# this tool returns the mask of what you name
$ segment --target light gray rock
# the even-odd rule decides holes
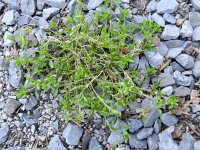
[[[159,68],[161,64],[162,64],[164,59],[163,56],[160,55],[160,53],[152,51],[148,51],[144,52],[144,53],[150,65],[155,68]]]
[[[147,147],[147,141],[145,140],[138,140],[136,135],[130,134],[129,140],[129,144],[131,148],[140,149],[146,149]]]
[[[7,25],[14,25],[19,14],[17,14],[19,13],[14,10],[10,10],[6,12],[5,13],[2,19],[2,22],[6,24]]]
[[[192,69],[190,68],[194,67],[194,58],[189,55],[185,54],[181,54],[179,55],[175,58],[178,63],[183,67],[186,69]]]
[[[157,1],[155,0],[153,0],[149,2],[146,8],[147,13],[148,12],[152,12],[157,10]]]
[[[23,26],[29,24],[31,20],[31,18],[27,16],[21,15],[23,16],[19,16],[17,20],[17,22],[19,26]]]
[[[5,58],[1,57],[0,58],[0,71],[7,70],[9,65],[9,63],[8,60],[7,62]]]
[[[144,127],[152,127],[156,120],[157,119],[160,117],[160,113],[156,108],[152,108],[150,112],[148,113],[146,118],[144,119],[146,120],[143,120]]]
[[[20,5],[21,3],[21,9],[22,13],[30,16],[34,15],[36,10],[36,4],[35,0],[21,0]]]
[[[145,36],[143,34],[139,33],[135,33],[134,36],[134,42],[138,47],[145,38]]]
[[[171,66],[167,66],[164,70],[165,75],[166,74],[173,75],[173,67]]]
[[[181,40],[171,40],[163,42],[166,44],[169,49],[173,48],[182,47],[185,43],[185,41]]]
[[[175,61],[171,63],[170,64],[170,65],[173,69],[175,71],[184,72],[186,70],[176,62]]]
[[[196,140],[195,141],[194,137],[188,132],[182,134],[182,139],[179,146],[180,150],[194,150],[194,144]]]
[[[179,86],[179,87],[175,89],[175,96],[180,97],[182,97],[189,96],[191,92],[191,89],[188,88],[183,86]]]
[[[164,87],[170,86],[175,84],[175,79],[174,81],[173,76],[168,74],[163,73],[159,75],[160,85],[161,88]]]
[[[24,122],[29,125],[33,125],[38,123],[38,118],[32,115],[24,115],[23,118]]]
[[[164,27],[165,27],[165,21],[162,16],[156,13],[155,12],[152,16],[152,18],[156,24],[157,23],[159,26]]]
[[[67,150],[63,145],[58,135],[55,135],[50,141],[48,146],[48,150]]]
[[[171,134],[174,130],[174,128],[176,127],[172,126],[168,128],[161,133],[159,135],[159,142],[160,140],[159,145],[159,150],[173,150],[171,149],[175,150],[179,150],[179,146],[178,145],[173,139],[171,135]]]
[[[170,40],[178,38],[180,34],[180,29],[175,25],[166,25],[162,33],[161,38],[164,40]]]
[[[65,139],[67,144],[72,145],[78,145],[78,144],[83,133],[83,129],[77,125],[73,124],[69,122],[67,125],[67,126],[64,130],[62,135]]]
[[[133,61],[129,63],[129,69],[132,70],[136,68],[138,66],[139,62],[139,56],[134,56],[133,59]]]
[[[193,34],[192,39],[193,37],[193,41],[200,41],[200,33],[199,35],[200,31],[200,26],[196,28],[195,27]]]
[[[115,130],[121,133],[123,132],[123,130],[122,126],[127,126],[127,123],[126,122],[119,119],[117,119],[117,120],[113,126],[113,127],[117,129]]]
[[[77,0],[72,0],[72,2],[71,0],[67,6],[67,9],[69,13],[70,16],[74,14],[76,8]]]
[[[66,0],[46,0],[46,4],[52,7],[61,8],[63,8],[65,5]]]
[[[20,10],[20,0],[9,0],[7,1],[8,5],[8,10]]]
[[[198,12],[189,12],[189,20],[192,27],[195,28],[199,26],[200,26],[200,13]]]
[[[154,150],[158,149],[159,145],[158,147],[159,140],[159,136],[155,134],[154,134],[150,136],[149,136],[147,140],[148,146],[148,150]]]
[[[38,102],[36,97],[32,96],[28,99],[28,101],[25,105],[25,109],[27,110],[31,110],[36,106]]]
[[[176,47],[178,48],[173,48],[169,49],[169,50],[166,57],[171,58],[175,58],[180,54],[182,53],[180,52],[184,51],[184,48],[182,47]]]
[[[44,9],[43,10],[42,16],[46,19],[49,19],[58,14],[59,12],[59,8],[54,8],[53,7]]]
[[[155,99],[151,98],[145,98],[142,102],[142,107],[143,109],[147,108],[151,108],[155,107],[156,102]]]
[[[137,134],[137,136],[138,140],[142,140],[147,138],[152,135],[153,131],[153,128],[144,128],[140,130]]]
[[[135,24],[139,24],[139,23],[144,21],[148,19],[147,18],[143,16],[139,15],[134,15],[133,18],[133,22],[137,23]]]
[[[175,24],[176,22],[176,18],[172,15],[168,13],[165,13],[163,16],[164,20],[169,23],[171,24]]]
[[[20,147],[16,146],[14,147],[10,147],[7,149],[5,150],[33,150],[27,147]]]
[[[97,137],[93,137],[93,139],[92,137],[89,143],[89,150],[102,150],[102,148],[100,144],[96,138]]]
[[[118,147],[114,149],[116,150],[130,150],[129,146],[127,145],[121,145]]]
[[[200,111],[200,105],[198,104],[194,104],[192,107],[192,112],[195,113]]]
[[[154,124],[154,131],[157,135],[160,131],[161,129],[161,121],[157,119]]]
[[[157,12],[161,14],[168,13],[174,13],[177,9],[178,8],[178,4],[176,0],[161,0],[161,1],[157,3]]]
[[[34,17],[33,18],[30,23],[31,24],[38,26],[41,28],[45,28],[45,29],[49,27],[49,25],[45,18],[43,17],[36,16]]]
[[[9,68],[8,67],[9,75],[9,82],[14,88],[18,88],[19,84],[21,80],[22,74],[22,70],[15,65],[14,61],[10,61]]]
[[[46,0],[37,0],[37,8],[38,10],[42,10],[44,7]]]
[[[122,133],[118,131],[112,131],[107,140],[108,143],[112,145],[112,144],[119,143],[120,143],[120,144],[124,142],[124,139]]]
[[[167,96],[168,96],[172,95],[173,91],[173,87],[172,86],[168,86],[162,89],[162,93],[163,93]]]
[[[171,115],[167,113],[163,113],[165,114],[162,114],[161,119],[162,123],[163,123],[168,126],[172,126],[176,124],[178,122],[178,118],[174,115]]]
[[[88,9],[91,10],[96,8],[101,4],[103,3],[103,0],[89,0],[88,5]]]
[[[200,10],[200,0],[191,0],[192,5],[196,10]]]
[[[196,141],[194,144],[194,150],[199,150],[200,148],[200,141]]]
[[[6,141],[8,137],[9,131],[9,127],[8,126],[4,126],[0,128],[0,144],[3,144],[5,141],[6,143]]]
[[[13,36],[13,34],[8,31],[6,31],[3,37],[3,45],[9,47],[7,46],[11,46],[13,43],[13,41],[9,38]]]
[[[192,71],[193,71],[193,75],[197,78],[199,78],[200,76],[200,61],[196,61],[194,65],[194,67]]]
[[[133,102],[129,102],[128,106],[129,106],[130,111],[132,114],[136,114],[136,110],[139,108],[141,108],[141,103],[139,103],[135,101]]]
[[[129,1],[131,0],[122,0],[122,2],[127,3],[131,2]]]
[[[146,58],[147,57],[142,56],[140,59],[138,67],[138,70],[141,71],[145,72],[146,71],[146,67],[149,68],[149,64]]]
[[[14,99],[7,99],[6,102],[4,109],[3,109],[6,114],[10,116],[11,115],[21,106],[21,103],[18,101]]]
[[[191,37],[193,34],[193,29],[190,23],[190,21],[186,20],[188,21],[186,21],[182,24],[182,28],[181,29],[180,34],[183,38],[187,37]]]
[[[165,57],[168,52],[168,48],[165,43],[161,42],[160,43],[157,47],[156,47],[158,52],[159,52],[160,55],[164,57],[164,55]]]
[[[129,131],[130,133],[134,133],[139,129],[143,127],[143,124],[141,120],[135,119],[130,119],[130,126]]]

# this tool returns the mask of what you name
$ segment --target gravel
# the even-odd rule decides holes
[[[168,86],[164,88],[163,87],[162,92],[167,96],[168,96],[172,95],[173,91],[173,87],[172,86]]]
[[[14,99],[8,99],[7,98],[6,103],[3,110],[6,114],[10,116],[11,115],[21,106],[21,103],[18,101]]]
[[[182,72],[176,71],[175,71],[173,75],[174,79],[176,82],[176,84],[184,86],[190,86],[192,82],[192,78],[184,75],[182,74],[180,73]]]
[[[153,126],[154,122],[155,124],[156,118],[157,120],[160,116],[160,115],[159,111],[155,108],[151,109],[151,110],[147,115],[145,119],[146,120],[143,120],[144,127],[149,127]]]
[[[22,13],[30,16],[34,15],[34,14],[36,11],[36,4],[35,0],[21,0],[20,5],[21,5],[21,9]]]
[[[180,34],[183,38],[187,37],[191,37],[193,34],[193,28],[190,23],[191,22],[187,20],[187,21],[184,22],[181,29]]]
[[[32,96],[28,99],[27,103],[25,103],[25,106],[26,110],[32,110],[38,103],[38,101],[36,97]]]
[[[157,135],[160,131],[161,129],[161,121],[157,119],[154,124],[154,131]]]
[[[164,40],[170,40],[178,38],[180,34],[180,29],[175,25],[166,25],[164,28],[163,32],[162,33],[161,38]]]
[[[4,143],[7,139],[8,137],[9,131],[9,127],[8,126],[4,126],[0,128],[0,144]]]
[[[63,144],[60,139],[58,135],[55,135],[50,141],[48,145],[48,150],[67,150],[63,145]]]
[[[1,21],[3,22],[1,23],[5,23],[7,25],[14,25],[16,21],[16,19],[18,15],[18,14],[15,10],[11,10],[6,12],[5,13]]]
[[[200,105],[198,104],[194,104],[192,107],[192,112],[195,113],[200,111]]]
[[[163,16],[164,20],[169,23],[171,24],[175,24],[176,22],[176,18],[172,15],[168,13],[165,13]]]
[[[130,119],[130,126],[129,131],[130,133],[134,133],[139,129],[143,127],[143,124],[141,120],[134,119]]]
[[[148,150],[154,150],[158,149],[159,145],[158,147],[159,140],[159,136],[156,134],[152,134],[154,135],[149,136],[147,140],[148,146]]]
[[[61,8],[63,8],[65,5],[65,1],[67,0],[46,0],[46,4],[52,7]]]
[[[153,1],[150,1],[146,8],[146,11],[149,12],[153,12],[157,10],[157,1],[155,0],[151,0]]]
[[[140,130],[137,134],[137,136],[138,140],[142,140],[148,138],[151,134],[152,136],[153,130],[153,128],[144,128]]]
[[[159,75],[160,82],[160,86],[161,88],[164,87],[170,86],[175,84],[175,79],[174,81],[173,76],[165,73]]]
[[[191,92],[191,89],[187,88],[189,87],[180,86],[179,87],[175,89],[175,96],[180,97],[182,97],[189,96]]]
[[[178,118],[174,115],[171,115],[167,113],[163,113],[165,114],[162,114],[161,119],[162,123],[163,123],[168,126],[172,126],[176,124],[178,122]]]
[[[56,15],[57,14],[58,14],[60,9],[58,8],[45,8],[47,9],[43,9],[43,11],[42,15],[45,19],[49,19]]]
[[[123,143],[124,141],[122,133],[118,131],[112,131],[107,140],[108,143],[112,145],[112,144],[117,143]]]
[[[199,26],[200,26],[200,13],[198,12],[189,12],[189,20],[191,24],[192,27],[195,28]]]
[[[194,138],[190,133],[187,132],[182,134],[182,139],[180,143],[179,148],[182,150],[182,149],[185,150],[193,150],[194,148],[194,144],[196,140]]]
[[[175,58],[180,54],[182,54],[180,53],[184,51],[184,48],[182,47],[176,47],[178,48],[173,48],[169,49],[169,50],[166,57],[171,58]]]
[[[97,8],[99,5],[103,3],[103,0],[89,0],[88,4],[88,8],[89,10]]]
[[[165,21],[162,16],[156,13],[155,12],[152,16],[152,18],[156,23],[162,27],[165,27]]]
[[[178,8],[178,4],[176,0],[161,0],[161,1],[157,3],[157,12],[161,14],[168,13],[174,13],[177,9]]]
[[[200,1],[198,0],[191,0],[192,5],[196,10],[200,10]]]
[[[194,144],[194,150],[199,150],[200,148],[200,141],[196,141]]]
[[[96,138],[97,137],[93,137],[93,139],[92,137],[89,143],[89,150],[102,150],[102,148],[100,144]]]
[[[194,30],[192,38],[193,38],[193,41],[200,41],[200,33],[199,35],[200,31],[200,27],[196,27]]]
[[[138,140],[136,135],[130,134],[129,140],[129,144],[131,148],[140,149],[146,149],[147,147],[147,141],[145,140]]]
[[[159,68],[162,63],[163,63],[163,58],[164,60],[163,56],[162,56],[157,52],[152,51],[151,51],[144,52],[145,55],[150,65],[155,68]]]
[[[196,61],[194,64],[194,68],[192,69],[193,73],[193,75],[197,78],[199,78],[200,76],[200,68],[199,70],[200,66],[200,61]]]

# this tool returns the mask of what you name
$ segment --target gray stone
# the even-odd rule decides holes
[[[146,118],[144,119],[146,120],[143,120],[144,127],[152,127],[156,120],[157,119],[160,117],[160,113],[158,109],[154,108],[153,107],[149,113],[148,113]]]
[[[183,86],[179,86],[179,87],[175,89],[175,96],[182,97],[189,96],[191,92],[191,89],[188,88]]]
[[[159,142],[160,140],[159,145],[159,150],[179,150],[179,146],[178,145],[173,139],[171,135],[171,134],[174,130],[174,128],[176,127],[172,126],[168,128],[161,133],[159,135]]]
[[[200,31],[200,25],[198,28],[197,26],[194,30],[192,38],[193,38],[193,41],[200,41],[200,33],[199,35]]]
[[[65,139],[67,144],[72,145],[78,145],[78,144],[83,133],[83,129],[77,125],[73,124],[69,122],[67,125],[67,126],[64,130],[62,135]]]
[[[77,0],[72,0],[72,2],[71,0],[67,6],[67,9],[69,13],[70,16],[74,14],[76,8]]]
[[[157,135],[160,131],[161,129],[161,124],[160,120],[157,119],[154,124],[154,131]]]
[[[22,57],[28,57],[28,58],[39,49],[37,48],[29,48],[29,49],[19,52],[19,56]]]
[[[18,88],[19,84],[21,80],[22,74],[22,70],[15,65],[14,61],[10,61],[9,68],[8,67],[9,75],[9,82],[14,88]]]
[[[133,102],[129,102],[128,106],[129,106],[130,111],[132,114],[136,114],[136,110],[139,108],[141,108],[141,103],[139,103],[135,101]]]
[[[61,8],[63,8],[65,5],[66,0],[46,0],[46,4],[52,7]]]
[[[127,145],[121,145],[118,147],[114,149],[116,150],[130,150],[129,146]]]
[[[143,34],[139,33],[135,33],[134,36],[134,44],[135,42],[136,46],[139,46],[141,43],[145,38],[145,36]]]
[[[18,18],[18,14],[15,10],[11,10],[6,12],[5,13],[2,19],[2,22],[6,24],[7,25],[14,25],[16,21],[17,16]]]
[[[20,1],[22,0],[10,0],[6,1],[8,2],[8,10],[20,10]]]
[[[99,5],[103,3],[103,0],[89,0],[88,4],[88,8],[89,10],[97,8]]]
[[[175,24],[176,22],[176,18],[170,14],[169,13],[165,13],[163,16],[164,20],[169,23],[171,24]]]
[[[198,104],[194,104],[192,107],[192,112],[195,113],[200,111],[200,105]]]
[[[189,20],[192,27],[195,28],[199,26],[200,26],[200,13],[198,12],[189,12]]]
[[[147,140],[148,146],[148,150],[154,150],[158,149],[159,145],[158,147],[159,140],[159,136],[155,134],[154,134],[150,136],[149,136]]]
[[[8,31],[6,31],[3,37],[3,45],[6,46],[11,46],[13,43],[13,41],[9,38],[13,36],[13,34]]]
[[[165,21],[162,16],[156,13],[155,12],[152,16],[152,18],[155,22],[156,23],[160,26],[163,27],[165,27]]]
[[[23,118],[24,122],[29,125],[33,125],[38,123],[38,118],[32,115],[24,115]]]
[[[19,16],[17,21],[19,26],[23,26],[29,24],[31,20],[31,18],[27,16],[21,15],[23,16]]]
[[[161,0],[161,1],[157,3],[157,12],[161,14],[166,13],[174,13],[177,9],[178,8],[178,4],[176,0]]]
[[[142,107],[143,109],[147,108],[151,108],[155,107],[156,102],[155,99],[151,98],[145,98],[142,102]]]
[[[130,119],[130,126],[129,131],[130,133],[134,133],[139,129],[143,127],[143,124],[141,120],[135,119]]]
[[[164,55],[165,57],[168,52],[168,48],[165,43],[161,42],[160,43],[157,47],[156,46],[158,53],[159,51],[160,55],[164,57]]]
[[[28,100],[28,101],[25,105],[26,110],[32,110],[37,104],[38,103],[37,98],[36,98],[33,96],[31,96]]]
[[[180,29],[175,25],[166,25],[162,33],[161,38],[164,40],[170,40],[178,38],[180,34]]]
[[[21,9],[22,13],[30,16],[34,15],[36,10],[36,4],[35,0],[21,0],[21,4],[20,2],[21,6]]]
[[[152,12],[157,10],[157,1],[155,0],[153,0],[149,2],[146,8],[147,13],[148,12]]]
[[[133,18],[133,22],[137,23],[135,24],[139,24],[139,23],[144,21],[148,19],[147,18],[143,16],[139,15],[134,15]]]
[[[138,140],[136,135],[130,134],[129,139],[129,144],[131,148],[140,149],[146,149],[147,147],[147,141],[145,140]]]
[[[6,114],[10,116],[11,115],[21,106],[21,103],[18,101],[14,99],[7,99],[6,102],[4,109],[3,109]]]
[[[200,141],[196,141],[194,144],[194,150],[199,150],[200,148]]]
[[[144,52],[144,53],[150,65],[155,68],[159,68],[162,63],[163,63],[163,58],[164,60],[163,56],[162,56],[157,52],[151,51],[148,51]]]
[[[195,141],[194,137],[188,132],[182,134],[182,139],[179,145],[180,150],[194,150],[194,144],[196,140]]]
[[[171,115],[167,113],[163,113],[165,114],[162,114],[161,119],[162,123],[163,123],[168,126],[172,126],[176,124],[178,122],[178,118],[174,115]]]
[[[173,91],[173,87],[172,86],[168,86],[162,89],[162,93],[163,93],[167,96],[168,96],[172,95]]]
[[[196,10],[200,10],[200,0],[191,0],[192,5]]]
[[[130,70],[134,70],[136,67],[137,69],[137,67],[139,63],[139,56],[134,56],[133,59],[133,61],[129,63],[129,68]]]
[[[175,48],[169,49],[168,53],[166,57],[171,58],[175,58],[180,54],[182,53],[180,52],[184,51],[184,48],[183,47],[179,47]]]
[[[138,69],[140,71],[146,72],[145,71],[147,70],[146,67],[149,68],[149,64],[146,58],[147,57],[142,56],[139,62]]]
[[[108,143],[112,145],[112,144],[119,143],[120,143],[120,144],[124,142],[124,139],[122,133],[118,131],[112,131],[107,140]]]
[[[168,74],[163,73],[159,75],[160,85],[161,88],[164,87],[170,86],[175,84],[175,79],[174,81],[173,76]]]
[[[50,141],[48,146],[48,150],[67,150],[63,145],[58,135],[55,135]]]
[[[153,128],[144,128],[140,130],[137,134],[137,136],[138,140],[142,140],[147,138],[152,135],[153,131]]]
[[[119,119],[117,119],[117,120],[113,126],[113,127],[117,129],[115,130],[121,133],[123,132],[123,130],[122,126],[127,126],[127,123],[126,122]]]
[[[32,150],[32,149],[25,147],[20,147],[16,146],[14,147],[10,147],[7,149],[5,150]]]
[[[5,141],[6,143],[6,141],[8,137],[9,131],[9,127],[8,126],[4,126],[0,128],[0,144],[3,144]]]
[[[58,14],[59,12],[59,8],[54,8],[53,7],[44,9],[43,10],[42,16],[46,19],[49,19]]]
[[[187,37],[191,37],[193,34],[193,28],[190,23],[190,21],[186,20],[188,21],[186,21],[182,24],[182,28],[181,29],[180,34],[183,38]]]
[[[131,1],[129,0],[122,0],[123,3],[129,3]]]
[[[181,54],[179,55],[175,58],[178,63],[183,67],[186,69],[192,69],[190,68],[194,67],[194,58],[189,55],[185,54]]]
[[[177,71],[182,72],[186,70],[178,64],[178,63],[174,61],[175,62],[170,63],[170,65],[173,69],[173,71]],[[173,73],[172,72],[172,74],[173,74]]]
[[[31,24],[38,26],[41,28],[48,28],[49,24],[48,23],[44,17],[40,17],[37,16],[33,17],[33,18],[30,23]]]
[[[4,58],[0,57],[0,71],[7,70],[9,65],[9,62]]]
[[[164,70],[165,75],[166,74],[173,75],[173,67],[171,66],[167,66]]]
[[[168,40],[170,41],[165,41],[165,43],[169,49],[178,47],[182,47],[185,43],[185,41],[181,40]]]
[[[100,144],[96,138],[97,137],[93,137],[93,139],[92,137],[89,143],[89,150],[102,150],[102,148]]]
[[[37,0],[37,8],[38,10],[42,10],[44,7],[46,0]]]
[[[194,65],[194,67],[192,71],[193,71],[193,75],[197,78],[199,78],[200,76],[200,61],[196,61]]]

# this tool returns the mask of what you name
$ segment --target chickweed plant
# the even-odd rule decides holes
[[[112,15],[109,11],[112,8],[108,8],[101,13],[93,11],[93,19],[89,21],[82,11],[81,9],[77,9],[73,16],[69,16],[64,24],[57,27],[55,23],[51,23],[49,31],[47,36],[43,43],[41,43],[36,51],[31,54],[31,56],[18,57],[14,60],[18,66],[23,68],[25,73],[25,79],[34,89],[36,96],[39,96],[41,91],[46,92],[51,92],[54,97],[59,97],[62,110],[64,111],[67,120],[78,120],[94,113],[98,113],[103,116],[114,115],[120,116],[121,112],[117,108],[119,107],[126,108],[129,102],[138,99],[142,99],[146,97],[153,97],[158,99],[159,108],[164,108],[167,104],[171,108],[175,107],[176,103],[172,102],[173,98],[167,103],[162,100],[163,95],[158,88],[157,85],[153,85],[149,90],[144,90],[138,85],[138,81],[143,82],[144,79],[138,77],[138,73],[137,69],[131,70],[128,69],[128,63],[134,61],[133,56],[141,54],[145,50],[154,48],[153,47],[152,39],[160,29],[158,25],[149,20],[142,22],[138,25],[127,21],[128,13],[126,10],[122,9],[120,19]],[[139,46],[134,45],[134,33],[139,32],[145,36],[144,42],[143,40]],[[17,95],[19,98],[27,94],[29,91],[21,84],[19,89],[17,91]],[[149,68],[147,72],[144,73],[144,77],[148,77],[156,72],[154,68]],[[26,42],[22,42],[21,47],[22,52],[27,50]]]

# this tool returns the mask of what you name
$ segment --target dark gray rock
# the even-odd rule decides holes
[[[158,147],[159,140],[159,136],[155,134],[151,135],[150,138],[149,136],[147,140],[148,146],[148,150],[154,150],[158,149],[159,145]]]
[[[132,114],[136,114],[136,110],[139,108],[141,108],[141,103],[139,103],[135,101],[133,102],[129,102],[128,106],[129,106],[130,111]]]
[[[161,88],[164,87],[170,86],[175,84],[175,79],[174,81],[173,76],[168,74],[163,73],[159,75],[160,85]]]
[[[49,27],[49,25],[45,18],[43,17],[36,16],[34,17],[33,18],[30,23],[30,24],[38,26],[41,28],[45,28],[45,29]]]
[[[137,24],[139,24],[139,23],[144,21],[148,19],[147,18],[141,15],[134,15],[133,18],[133,20],[131,20]]]
[[[188,88],[183,86],[179,86],[179,87],[175,89],[175,96],[182,97],[189,96],[191,92],[191,89]]]
[[[169,13],[165,13],[163,16],[163,17],[165,20],[167,22],[171,24],[175,24],[176,22],[176,18],[170,14]]]
[[[194,65],[194,67],[192,71],[193,71],[193,75],[197,78],[199,78],[200,76],[200,61],[196,61]]]
[[[195,141],[194,137],[188,132],[182,134],[182,139],[179,146],[180,150],[194,150],[194,144],[196,140]]]
[[[151,98],[145,98],[142,102],[142,106],[140,106],[144,109],[147,108],[151,108],[155,107],[156,102],[155,99]]]
[[[7,140],[9,132],[10,131],[8,126],[4,126],[0,128],[0,144],[2,144]]]
[[[89,150],[102,150],[102,148],[100,144],[96,138],[97,137],[93,137],[93,139],[92,137],[89,143]]]
[[[161,121],[157,119],[154,124],[154,131],[157,135],[160,131],[161,129]]]
[[[38,123],[38,118],[32,115],[24,115],[23,118],[24,122],[29,125],[33,125]]]
[[[171,149],[175,150],[179,150],[179,148],[178,144],[174,141],[171,135],[171,134],[174,130],[174,128],[176,127],[172,126],[166,129],[161,133],[159,135],[159,142],[160,140],[159,145],[159,150],[173,150]]]
[[[190,86],[192,82],[192,78],[184,75],[179,72],[180,71],[175,71],[173,75],[174,79],[176,82],[176,84],[184,86]]]
[[[38,102],[36,97],[32,96],[28,99],[28,101],[25,105],[26,110],[31,110],[36,106]]]
[[[189,12],[189,20],[192,27],[195,28],[199,26],[200,26],[200,13],[198,12]]]
[[[36,4],[35,0],[21,0],[20,5],[21,3],[21,9],[22,13],[30,16],[34,15],[36,10]]]
[[[50,141],[48,146],[48,150],[67,150],[63,145],[58,135],[55,135]]]
[[[167,113],[163,113],[165,114],[162,114],[161,119],[162,123],[163,123],[168,126],[172,126],[176,124],[178,122],[178,118],[174,115],[171,115]]]
[[[42,16],[46,19],[49,19],[58,14],[59,12],[59,8],[54,8],[53,7],[44,9],[43,10]]]
[[[194,144],[194,150],[199,150],[200,148],[200,141],[196,141]]]
[[[168,48],[165,43],[161,42],[160,43],[157,47],[156,47],[158,52],[159,52],[160,55],[164,57],[164,55],[165,57],[168,52]]]
[[[140,130],[137,134],[137,136],[138,140],[142,140],[147,138],[152,135],[153,131],[153,128],[144,128]]]
[[[0,71],[7,70],[9,65],[9,62],[5,60],[7,59],[0,57]]]
[[[134,133],[139,129],[143,127],[143,124],[141,120],[135,119],[130,119],[130,123],[129,121],[130,125],[129,132],[132,133]]]
[[[182,47],[185,43],[185,41],[181,40],[169,40],[164,42],[167,46],[169,49],[178,47]]]
[[[5,113],[10,116],[11,115],[21,106],[21,103],[18,101],[14,99],[8,99],[7,98],[6,103],[3,110],[4,110]]]
[[[143,34],[139,33],[135,33],[134,36],[134,44],[135,42],[136,46],[139,46],[141,43],[145,38],[145,36]]]
[[[164,27],[165,27],[165,21],[162,16],[156,13],[155,12],[152,16],[152,18],[156,24],[157,23],[159,26]]]
[[[178,64],[178,63],[174,61],[175,62],[170,63],[170,65],[173,69],[173,71],[177,71],[182,72],[186,70]],[[173,73],[172,72],[172,74],[173,74]]]
[[[192,38],[193,38],[193,41],[200,41],[200,33],[199,35],[200,31],[200,27],[196,27],[194,30]]]
[[[180,34],[180,29],[175,25],[166,25],[162,33],[161,38],[161,39],[166,40],[170,40],[178,38]]]
[[[161,0],[161,1],[157,3],[157,12],[161,14],[166,13],[174,13],[177,9],[178,8],[178,4],[176,0]]]
[[[136,135],[130,134],[129,140],[129,144],[131,148],[140,149],[146,149],[147,147],[147,141],[145,140],[138,140]]]
[[[148,51],[144,52],[144,53],[150,65],[155,68],[159,68],[161,64],[162,64],[164,59],[163,56],[162,56],[157,52],[151,51]]]
[[[162,89],[162,94],[163,92],[166,96],[170,96],[173,92],[173,87],[172,86],[168,86]]]
[[[183,67],[186,69],[192,69],[190,68],[194,67],[194,58],[189,55],[185,54],[180,54],[180,55],[176,57],[176,61]]]
[[[130,70],[134,70],[136,67],[137,69],[137,67],[139,63],[139,56],[134,56],[133,59],[133,61],[129,63],[129,68]]]
[[[67,125],[67,126],[64,130],[62,135],[65,139],[67,144],[72,145],[78,145],[78,144],[83,133],[83,129],[77,125],[73,124],[69,122]]]
[[[121,133],[123,132],[123,128],[121,127],[129,125],[126,123],[126,122],[119,119],[117,119],[117,120],[113,126],[113,127],[117,129],[115,130]]]
[[[187,37],[191,37],[193,34],[193,28],[190,23],[190,21],[186,20],[188,21],[186,21],[182,24],[182,28],[181,29],[180,34],[183,38]]]
[[[157,1],[155,0],[153,0],[149,2],[146,8],[146,11],[149,12],[153,12],[157,10]]]
[[[19,16],[17,20],[17,22],[19,26],[23,26],[29,24],[31,20],[31,18],[27,16],[21,15],[23,16]]]
[[[171,58],[175,58],[180,54],[182,53],[180,52],[184,51],[184,48],[183,47],[179,47],[170,49],[169,50],[166,57]]]
[[[19,14],[17,14],[19,13],[14,10],[10,10],[6,12],[5,13],[1,21],[3,22],[1,23],[5,23],[7,25],[14,25]]]
[[[198,0],[191,0],[192,5],[196,10],[200,10],[200,1]]]
[[[146,67],[149,68],[149,64],[146,58],[147,57],[142,56],[139,62],[138,69],[140,71],[146,72],[147,68],[146,70]]]
[[[103,3],[103,0],[90,0],[88,3],[88,8],[89,10],[97,8],[99,5]]]
[[[46,4],[52,7],[61,8],[63,8],[65,5],[66,0],[46,0]]]
[[[124,142],[123,136],[121,132],[117,131],[112,131],[107,140],[108,143],[112,145],[112,144],[119,143],[120,143],[120,144]]]
[[[192,107],[192,112],[195,113],[200,111],[200,105],[198,104],[194,104]]]
[[[156,108],[152,108],[150,112],[148,113],[146,118],[144,119],[146,120],[143,120],[144,127],[149,127],[153,126],[153,125],[157,118],[158,119],[160,117],[160,113]]]

